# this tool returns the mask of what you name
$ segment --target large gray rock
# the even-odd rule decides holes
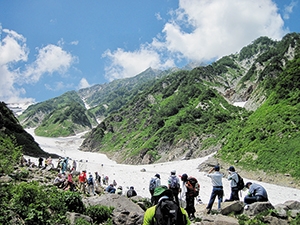
[[[285,207],[286,205],[288,209],[293,210],[297,210],[295,209],[300,210],[300,202],[294,200],[290,200],[288,201],[287,201],[284,203]]]
[[[221,214],[223,215],[227,215],[233,212],[236,214],[236,213],[240,213],[243,209],[244,203],[240,201],[235,201],[231,202],[226,202],[222,203],[222,207]]]
[[[287,218],[288,214],[287,216],[288,207],[286,205],[282,204],[277,204],[279,205],[275,205],[275,215],[280,218]]]
[[[287,225],[289,224],[287,220],[285,220],[278,218],[270,216],[265,216],[263,220],[263,222],[267,223],[265,224],[276,225]]]
[[[12,182],[13,179],[9,176],[7,175],[3,176],[1,176],[0,179],[0,183],[8,183]]]
[[[114,207],[113,216],[113,220],[114,224],[118,224],[135,225],[142,224],[144,212],[138,205],[125,196],[114,194],[104,194],[100,196],[96,196],[83,199],[83,201],[86,206],[101,205]]]
[[[214,221],[214,224],[217,225],[239,225],[238,220],[235,218],[227,216],[219,215],[218,215]]]
[[[246,210],[244,210],[244,214],[248,215],[249,216],[254,216],[260,213],[270,209],[274,209],[274,206],[269,202],[257,202],[250,204],[248,209]]]
[[[92,224],[93,221],[91,217],[78,213],[71,212],[67,212],[66,215],[67,219],[69,219],[71,225],[75,225],[77,220],[81,218],[88,222]]]

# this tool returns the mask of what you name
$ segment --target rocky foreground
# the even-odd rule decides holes
[[[191,223],[194,224],[204,225],[213,224],[220,224],[224,225],[228,224],[258,224],[258,220],[262,224],[271,224],[275,225],[280,224],[297,224],[297,221],[300,220],[300,201],[290,200],[273,206],[270,202],[253,203],[246,211],[243,202],[239,201],[222,203],[222,210],[218,212],[216,204],[210,214],[206,214],[206,204],[196,204],[196,219]],[[122,225],[137,225],[142,224],[144,212],[149,204],[149,200],[139,196],[136,196],[130,199],[124,195],[110,194],[104,193],[103,189],[99,188],[97,190],[98,195],[90,197],[86,195],[82,195],[83,202],[85,206],[103,205],[114,207],[112,218],[113,224]],[[51,185],[57,173],[57,171],[40,170],[39,168],[16,168],[16,171],[10,175],[4,175],[0,176],[0,186],[6,183],[15,182],[15,175],[20,173],[20,171],[28,171],[28,173],[23,177],[20,180],[25,182],[36,181],[44,185]],[[70,224],[75,224],[77,219],[81,218],[91,223],[93,222],[93,218],[78,213],[68,212],[67,216],[70,221]],[[245,223],[246,221],[251,222],[253,223]]]

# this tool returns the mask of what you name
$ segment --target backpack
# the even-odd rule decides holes
[[[93,183],[93,178],[91,177],[89,177],[87,183],[89,184],[87,185],[92,185]]]
[[[175,201],[167,199],[163,200],[161,200],[157,205],[155,210],[155,214],[153,218],[153,224],[156,225],[186,225],[187,223],[185,216],[183,215],[181,210],[179,206]]]
[[[244,189],[245,186],[243,178],[237,173],[238,179],[237,186],[238,190],[240,190]]]
[[[170,179],[171,183],[170,184],[170,188],[172,189],[176,189],[180,187],[180,185],[178,181],[179,181],[177,177],[175,176],[171,176]]]
[[[133,196],[133,192],[132,189],[129,189],[127,192],[127,197],[129,198]]]
[[[188,192],[189,196],[193,197],[197,197],[199,195],[200,187],[200,186],[196,178],[192,177],[188,177],[187,182],[193,187],[192,191],[190,188]]]
[[[155,189],[156,185],[156,179],[158,178],[151,178],[149,186],[149,190],[152,191]]]

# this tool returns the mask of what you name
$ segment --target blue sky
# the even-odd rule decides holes
[[[190,62],[209,62],[225,55],[238,52],[242,47],[247,45],[260,36],[267,36],[278,41],[288,32],[300,32],[300,6],[298,0],[181,0],[132,0],[128,1],[116,0],[105,1],[101,0],[80,1],[76,0],[32,0],[28,1],[18,0],[0,0],[0,101],[11,103],[26,101],[40,102],[60,95],[70,90],[76,90],[96,84],[106,83],[116,79],[135,76],[150,67],[157,69],[165,69],[176,66],[181,67]]]

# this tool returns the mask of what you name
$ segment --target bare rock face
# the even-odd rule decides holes
[[[248,215],[249,216],[254,216],[262,212],[270,209],[274,209],[274,206],[269,202],[256,202],[254,203],[249,205],[249,208],[246,210],[244,210],[244,214]]]
[[[71,225],[75,225],[77,220],[81,218],[90,223],[94,222],[93,221],[91,217],[78,213],[71,212],[67,212],[67,214],[66,215],[69,220]]]
[[[86,198],[82,200],[86,206],[91,205],[89,206],[98,205],[104,205],[110,207],[114,207],[113,216],[113,220],[114,224],[119,224],[134,225],[142,224],[144,212],[144,210],[131,200],[127,197],[115,194],[104,194],[104,195]]]

